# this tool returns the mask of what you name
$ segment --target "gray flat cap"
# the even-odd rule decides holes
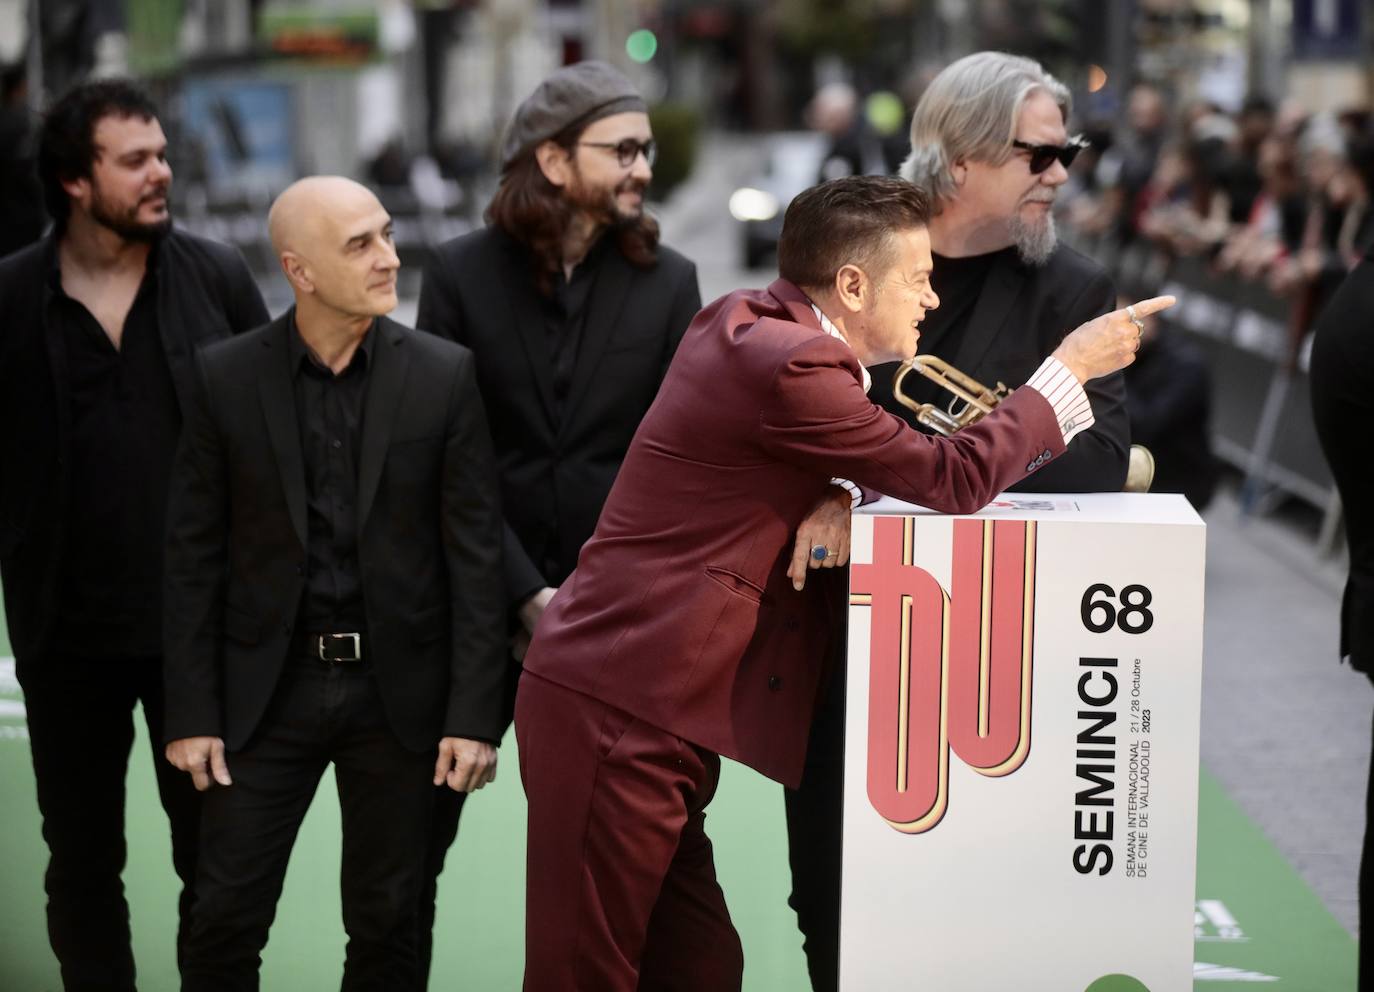
[[[647,111],[647,105],[632,83],[616,68],[602,61],[584,61],[559,69],[543,80],[529,97],[518,108],[508,129],[502,146],[501,166],[504,170],[523,152],[553,137],[574,124],[586,125],[612,114]]]

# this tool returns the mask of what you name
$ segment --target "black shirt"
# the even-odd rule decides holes
[[[608,238],[603,236],[573,270],[571,278],[566,278],[562,270],[556,274],[551,297],[539,297],[553,375],[553,390],[556,416],[560,421],[564,413],[587,318],[587,310]]]
[[[1005,253],[1014,253],[1016,248],[1010,248],[974,256],[954,258],[934,254],[930,285],[941,301],[936,309],[927,313],[920,326],[918,353],[929,353],[945,340],[958,341],[967,329],[988,274],[996,261]],[[869,394],[875,403],[915,425],[915,414],[895,401],[890,382],[897,369],[897,363],[891,363],[870,368],[874,385]],[[919,403],[933,403],[944,410],[955,397],[933,382],[913,373],[904,378],[902,388],[905,395]],[[941,357],[953,362],[953,349],[943,348]]]
[[[55,255],[48,275],[53,295],[50,326],[61,342],[70,388],[70,492],[64,508],[65,546],[58,578],[54,648],[57,652],[86,657],[160,656],[162,560],[170,470],[181,425],[181,413],[156,317],[157,248],[148,257],[146,273],[125,320],[118,349],[88,308],[62,291],[60,265]]]
[[[364,405],[371,358],[372,329],[366,333],[346,368],[336,375],[312,353],[293,324],[289,339],[294,395],[304,464],[307,495],[307,579],[297,627],[304,633],[351,632],[367,629],[358,558],[358,466]]]

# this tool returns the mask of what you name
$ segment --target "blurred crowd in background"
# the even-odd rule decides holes
[[[1230,113],[1210,101],[1197,100],[1174,109],[1160,87],[1141,83],[1130,91],[1125,119],[1119,131],[1102,122],[1087,126],[1092,148],[1075,164],[1073,186],[1064,193],[1066,221],[1080,236],[1118,252],[1134,245],[1146,245],[1167,257],[1201,257],[1216,271],[1260,283],[1276,295],[1297,299],[1311,315],[1374,242],[1374,215],[1370,201],[1374,185],[1374,131],[1369,110],[1359,105],[1315,110],[1293,100],[1276,101],[1252,95]]]
[[[31,171],[33,121],[55,94],[91,75],[131,74],[146,82],[165,111],[178,224],[241,248],[275,311],[286,303],[262,219],[272,198],[301,174],[334,173],[356,177],[376,189],[396,222],[402,298],[414,297],[429,248],[479,225],[496,184],[495,149],[515,104],[555,67],[591,57],[621,66],[648,99],[658,151],[650,197],[662,203],[685,181],[702,182],[704,157],[729,144],[755,164],[753,176],[732,176],[718,193],[721,253],[737,258],[741,280],[764,281],[786,202],[808,185],[843,174],[893,172],[907,152],[910,110],[938,69],[974,49],[1002,49],[1035,58],[1069,86],[1076,102],[1070,128],[1091,141],[1057,200],[1061,235],[1108,266],[1125,295],[1182,290],[1180,353],[1207,374],[1216,453],[1243,476],[1248,507],[1296,497],[1322,517],[1323,544],[1330,545],[1339,510],[1309,432],[1303,381],[1311,325],[1334,287],[1374,240],[1374,130],[1372,126],[1374,0],[692,0],[169,0],[0,0],[0,254],[33,240],[45,225]]]

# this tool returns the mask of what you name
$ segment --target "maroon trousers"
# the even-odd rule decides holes
[[[521,678],[515,717],[521,774],[528,800],[527,894],[525,992],[702,992],[732,992],[742,986],[742,949],[715,876],[711,844],[704,830],[705,808],[716,791],[720,758],[616,708],[528,673]]]

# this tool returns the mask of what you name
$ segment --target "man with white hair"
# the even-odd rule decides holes
[[[932,286],[943,303],[922,322],[922,352],[940,357],[987,385],[1022,386],[1069,330],[1114,308],[1114,286],[1102,266],[1057,241],[1052,211],[1058,188],[1068,179],[1067,168],[1086,143],[1067,132],[1070,92],[1033,60],[996,52],[979,52],[952,63],[933,79],[914,111],[911,127],[912,148],[899,173],[928,192],[934,207],[928,226],[933,256]],[[801,788],[786,793],[793,886],[790,902],[798,916],[813,986],[817,991],[836,988],[838,968],[844,678],[842,666],[836,671],[813,726]],[[1045,492],[1120,491],[1129,465],[1129,427],[1120,372],[1086,384],[1096,423],[1073,440],[1064,456],[1012,488]],[[914,413],[894,400],[892,385],[896,364],[873,366],[871,399],[915,426]],[[945,405],[951,397],[930,381],[908,375],[902,388],[914,401]]]

